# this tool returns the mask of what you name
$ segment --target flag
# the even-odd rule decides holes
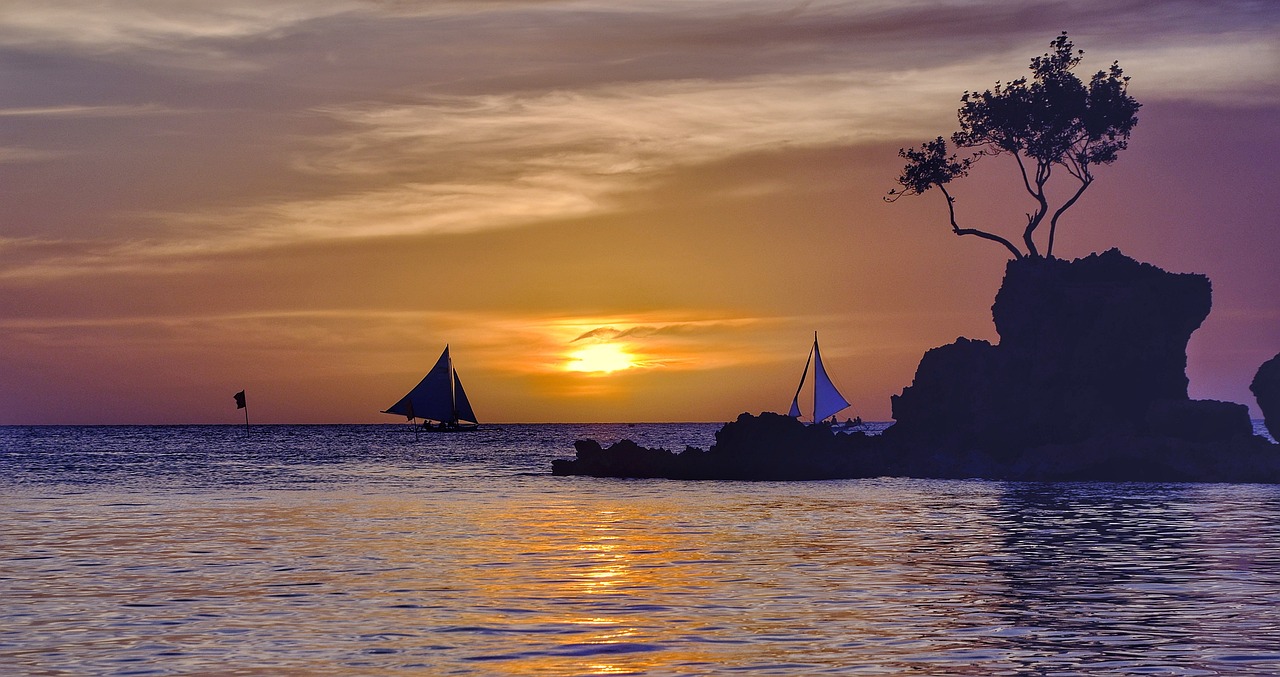
[[[246,400],[245,391],[242,390],[234,395],[235,400],[237,405],[237,409],[241,409],[246,408]]]

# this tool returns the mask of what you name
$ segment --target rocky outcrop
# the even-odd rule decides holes
[[[716,442],[707,451],[688,447],[681,453],[641,447],[625,439],[603,449],[594,439],[575,442],[576,459],[553,461],[552,474],[639,477],[662,477],[682,479],[797,480],[867,477],[888,474],[885,456],[878,451],[884,446],[879,439],[861,434],[836,434],[826,425],[807,426],[790,417],[769,413],[756,416],[743,414],[716,433]]]
[[[583,475],[646,478],[678,476],[675,469],[675,454],[665,449],[653,449],[642,447],[629,440],[623,440],[605,449],[596,440],[580,440],[574,443],[578,458],[573,461],[558,459],[552,462],[553,475],[579,474]]]
[[[881,436],[843,435],[775,414],[743,415],[717,433],[716,444],[706,451],[688,449],[680,454],[619,444],[609,449],[579,443],[577,460],[556,462],[554,473],[746,479],[806,479],[873,476],[954,477],[1041,480],[1280,481],[1280,450],[1253,433],[1246,406],[1187,398],[1186,348],[1191,335],[1210,313],[1211,285],[1204,275],[1170,273],[1112,250],[1073,261],[1027,258],[1011,261],[992,309],[999,343],[962,338],[924,354],[912,383],[891,399],[895,424]],[[1267,416],[1280,417],[1280,355],[1261,370],[1253,388]]]
[[[1264,422],[1273,439],[1280,441],[1280,353],[1260,366],[1250,386],[1251,390],[1264,416]]]
[[[1217,404],[1188,404],[1185,349],[1192,333],[1208,315],[1211,304],[1210,281],[1202,275],[1169,273],[1112,250],[1074,261],[1027,258],[1011,261],[991,311],[1000,340],[998,346],[964,339],[925,354],[913,383],[892,399],[895,424],[892,435],[908,445],[927,443],[954,449],[978,448],[1007,459],[1030,447],[1052,444],[1073,444],[1102,437],[1165,435],[1170,411],[1212,418],[1212,425],[1203,425],[1191,435],[1207,442],[1252,434],[1247,416],[1228,417]]]

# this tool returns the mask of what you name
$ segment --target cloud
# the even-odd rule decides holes
[[[11,163],[39,162],[59,159],[70,156],[71,152],[14,147],[0,147],[0,164]]]
[[[479,232],[610,214],[678,170],[745,154],[887,142],[907,144],[952,130],[959,93],[1023,74],[1028,61],[1057,32],[1039,27],[1049,21],[1082,26],[1073,36],[1087,51],[1085,70],[1120,59],[1139,98],[1198,98],[1216,103],[1277,103],[1276,12],[1237,2],[1222,11],[1135,1],[1095,19],[1098,3],[1013,5],[1001,2],[808,2],[780,9],[777,3],[643,0],[632,3],[540,1],[434,3],[290,0],[205,3],[164,0],[112,0],[88,12],[71,0],[13,0],[0,15],[0,45],[43,46],[148,54],[147,50],[213,51],[248,66],[245,89],[283,93],[280,97],[231,91],[226,110],[205,110],[164,130],[190,147],[172,173],[197,176],[215,190],[230,173],[253,169],[278,183],[228,199],[203,199],[196,188],[183,208],[127,205],[128,213],[105,214],[132,232],[103,231],[94,250],[7,269],[7,277],[171,265],[172,259],[334,240]],[[27,96],[33,104],[0,109],[0,117],[30,122],[110,118],[120,123],[185,110],[183,104],[78,102],[42,105],[42,96]],[[0,164],[60,159],[70,152],[20,146],[0,149]],[[338,57],[368,59],[350,70],[317,65],[310,50],[331,47]],[[509,36],[498,57],[462,56],[473,42],[497,35]],[[259,137],[280,145],[213,164],[224,148],[260,148]],[[1162,26],[1149,37],[1117,33],[1131,21],[1154,22]],[[116,163],[147,161],[122,147]],[[141,132],[112,128],[115,139]],[[88,179],[111,176],[111,164]],[[388,41],[397,50],[369,50]],[[283,169],[267,165],[288,158]]]
[[[598,343],[621,342],[637,367],[681,371],[700,371],[742,367],[775,361],[783,357],[790,348],[783,337],[799,318],[758,316],[725,316],[712,319],[691,319],[706,313],[701,311],[684,313],[672,310],[611,318],[574,317],[560,318],[525,318],[547,349],[560,357],[558,362],[545,365],[546,371],[557,372],[564,370],[563,362],[573,359],[581,349],[579,342],[588,341]]]
[[[90,9],[75,0],[7,0],[4,12],[0,16],[0,44],[17,45],[56,43],[108,49],[154,46],[201,39],[239,37],[264,34],[308,19],[339,14],[359,7],[362,3],[339,0],[274,0],[270,2],[257,2],[250,0],[226,0],[216,3],[164,0],[109,0],[98,2]]]
[[[907,124],[937,116],[938,106],[920,104],[915,97],[922,87],[941,98],[950,75],[875,80],[851,74],[756,78],[740,81],[647,83],[570,92],[438,97],[415,104],[342,106],[319,110],[348,129],[313,141],[315,150],[296,157],[296,169],[358,185],[308,198],[290,198],[224,209],[142,214],[158,228],[152,235],[102,247],[86,257],[68,256],[6,271],[5,276],[73,274],[110,267],[128,271],[140,266],[171,266],[176,258],[342,239],[476,232],[607,213],[617,209],[617,196],[640,190],[669,171],[747,153],[878,140]],[[88,110],[68,106],[44,114],[90,114]],[[867,95],[870,86],[884,95]]]
[[[1280,104],[1280,45],[1275,34],[1264,36],[1246,33],[1222,36],[1223,40],[1209,44],[1181,44],[1133,49],[1119,48],[1113,56],[1132,78],[1131,89],[1138,100],[1180,100],[1205,101],[1219,105],[1274,106]],[[1103,66],[1091,63],[1079,68],[1084,74]]]
[[[939,118],[940,101],[954,93],[946,85],[954,76],[943,72],[870,78],[845,74],[756,78],[730,82],[684,81],[608,87],[574,92],[438,97],[416,104],[343,106],[321,110],[351,130],[318,140],[318,151],[299,156],[294,165],[303,172],[382,183],[378,188],[257,206],[215,215],[164,215],[171,222],[242,225],[220,231],[226,247],[252,247],[319,239],[480,231],[609,212],[619,194],[637,190],[674,168],[709,163],[739,154],[882,140],[927,128]]]
[[[171,114],[179,111],[155,104],[138,104],[134,105],[66,105],[39,107],[13,108],[0,108],[0,117],[61,118],[95,118],[132,117]]]
[[[923,72],[782,74],[719,81],[681,80],[606,85],[580,90],[432,97],[417,103],[390,106],[378,103],[333,107],[318,110],[352,129],[325,142],[332,150],[306,159],[301,168],[322,173],[391,173],[440,158],[467,160],[475,173],[487,173],[514,161],[525,168],[553,168],[593,175],[631,174],[668,166],[713,161],[731,155],[785,146],[808,146],[895,137],[938,118],[938,103],[956,98],[955,81],[976,72],[971,63]]]
[[[657,335],[687,335],[700,331],[723,327],[723,323],[693,323],[686,322],[676,324],[660,326],[642,325],[629,327],[619,330],[612,326],[600,327],[583,333],[570,342],[574,343],[587,339],[595,339],[603,341],[609,341],[627,338],[645,338]]]

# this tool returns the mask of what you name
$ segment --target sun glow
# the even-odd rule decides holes
[[[570,371],[593,373],[609,373],[635,367],[634,357],[615,344],[604,343],[588,346],[569,354],[570,361],[565,365],[565,370]]]

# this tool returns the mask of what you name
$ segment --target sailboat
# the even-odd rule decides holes
[[[397,402],[381,413],[404,415],[411,421],[420,418],[424,420],[423,430],[439,432],[458,432],[478,429],[478,422],[451,359],[448,344],[433,367],[419,383]]]
[[[814,376],[812,420],[807,423],[821,422],[848,408],[850,404],[839,391],[829,377],[822,362],[816,331],[814,342],[790,408],[788,415],[798,419],[802,416],[799,404],[800,397],[811,363],[813,366]],[[861,425],[860,417],[855,425]]]

